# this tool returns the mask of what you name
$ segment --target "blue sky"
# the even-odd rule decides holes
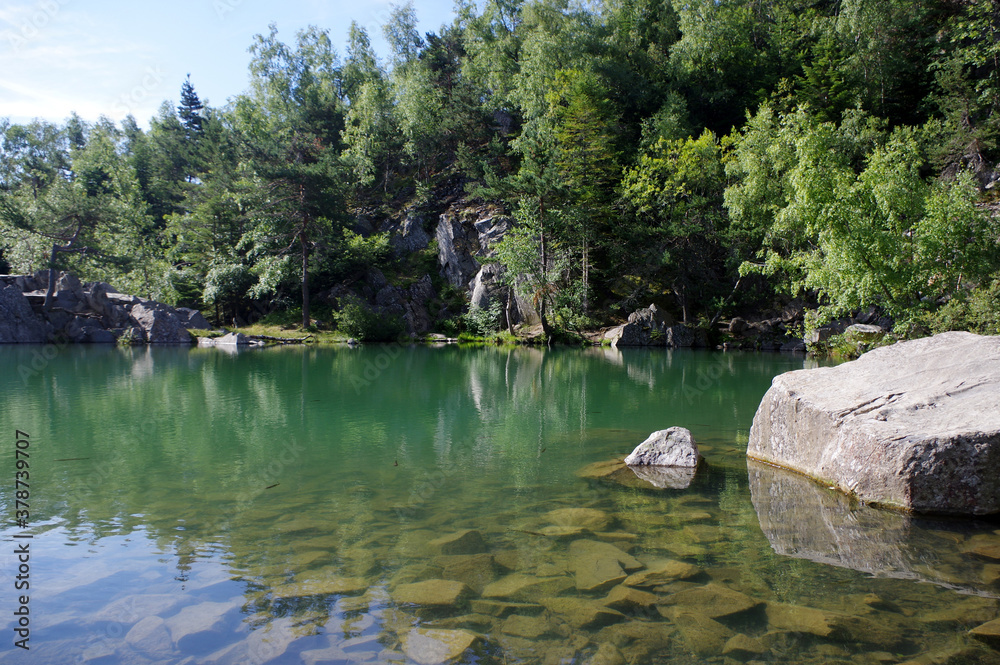
[[[278,25],[280,40],[291,43],[297,31],[311,24],[327,30],[341,55],[351,19],[366,27],[380,56],[387,55],[380,28],[390,14],[390,0],[284,0],[278,3],[252,0],[2,0],[0,7],[0,115],[20,124],[36,117],[62,123],[74,111],[90,122],[104,114],[118,122],[131,112],[144,127],[165,99],[176,103],[182,83],[188,73],[201,99],[217,107],[247,88],[248,49],[254,34],[266,34],[271,21]],[[422,32],[437,31],[441,24],[452,22],[453,0],[413,0]]]

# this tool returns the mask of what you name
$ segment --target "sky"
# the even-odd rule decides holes
[[[247,88],[248,50],[255,34],[267,34],[269,23],[276,23],[281,41],[294,44],[296,32],[312,24],[327,31],[341,56],[352,19],[367,29],[376,52],[383,58],[388,55],[381,29],[391,10],[390,0],[286,0],[268,2],[259,0],[1,0],[0,5],[0,118],[23,124],[36,117],[61,124],[74,111],[86,121],[96,121],[102,114],[118,122],[130,114],[145,128],[165,99],[176,105],[182,84],[188,74],[201,100],[219,108]],[[421,32],[435,31],[453,19],[453,0],[413,0]]]

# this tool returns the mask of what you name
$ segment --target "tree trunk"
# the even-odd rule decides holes
[[[546,306],[549,288],[547,273],[547,264],[548,260],[546,242],[545,224],[544,220],[545,212],[545,208],[544,199],[539,197],[540,246],[541,258],[541,296],[539,300],[539,316],[547,341],[552,337],[552,329],[547,319],[546,312]]]
[[[299,234],[302,260],[302,326],[307,328],[310,324],[309,278],[308,266],[309,252],[308,244],[304,234]]]
[[[508,295],[505,308],[505,314],[508,332],[513,336],[514,332],[511,316],[511,312],[515,297],[513,287],[508,287]]]
[[[59,245],[53,244],[50,256],[49,264],[47,289],[43,305],[43,311],[47,312],[51,309],[53,295],[55,290],[56,274],[55,266],[56,260],[56,256],[59,250]]]

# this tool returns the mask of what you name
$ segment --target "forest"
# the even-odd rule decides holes
[[[515,221],[496,253],[511,287],[533,302],[547,330],[582,330],[621,320],[637,307],[656,301],[680,320],[705,327],[723,317],[754,316],[796,299],[813,312],[813,323],[873,307],[907,337],[956,328],[1000,335],[1000,224],[997,217],[1000,144],[1000,4],[985,0],[591,0],[457,0],[452,23],[420,35],[413,4],[395,5],[383,29],[390,53],[380,58],[364,28],[352,23],[341,55],[322,26],[283,36],[275,25],[250,40],[250,87],[221,106],[204,104],[189,77],[143,129],[136,119],[15,123],[0,118],[0,272],[29,272],[54,266],[144,297],[200,309],[218,323],[291,315],[305,327],[373,306],[355,298],[318,303],[314,294],[359,281],[374,266],[394,282],[437,271],[434,261],[394,255],[387,234],[358,230],[357,217],[392,219],[415,209],[430,219],[456,200],[497,205]],[[467,312],[467,295],[440,289],[446,326],[500,328],[497,312]]]

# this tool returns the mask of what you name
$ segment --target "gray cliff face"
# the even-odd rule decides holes
[[[183,308],[179,309],[154,301],[122,294],[109,285],[101,282],[83,284],[71,273],[60,273],[51,305],[47,311],[43,308],[48,281],[47,271],[41,271],[33,275],[0,275],[0,343],[45,343],[53,339],[73,343],[114,343],[124,335],[134,343],[165,344],[192,344],[192,339],[187,329],[208,329],[208,323],[198,311]]]
[[[747,450],[748,457],[795,470],[871,503],[930,513],[983,515],[1000,513],[1000,362],[1000,337],[984,337],[969,333],[953,332],[880,348],[841,366],[789,372],[774,379],[754,418]]]
[[[487,206],[472,209],[464,208],[449,210],[440,216],[435,235],[438,246],[438,260],[442,275],[452,286],[466,291],[471,305],[485,310],[498,303],[510,316],[512,325],[523,323],[535,324],[540,320],[532,304],[505,285],[505,268],[499,264],[488,261],[496,256],[496,247],[513,224],[510,219]]]
[[[48,340],[51,330],[42,320],[35,315],[28,301],[20,289],[12,285],[8,285],[0,287],[0,343],[44,343]]]

